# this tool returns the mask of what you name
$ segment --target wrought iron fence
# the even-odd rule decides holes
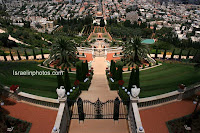
[[[109,100],[105,102],[100,101],[99,98],[96,102],[92,102],[88,100],[83,100],[80,98],[76,101],[68,101],[69,109],[70,109],[71,119],[77,119],[81,120],[88,119],[112,119],[116,120],[121,119],[127,119],[128,117],[128,109],[127,102],[120,101],[117,97],[115,100]]]

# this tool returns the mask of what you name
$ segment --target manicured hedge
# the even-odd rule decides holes
[[[129,101],[130,99],[129,95],[120,87],[119,86],[119,90],[118,93],[120,97],[122,100],[123,101]]]
[[[89,79],[87,82],[80,82],[79,86],[80,90],[88,90],[89,87],[91,83]]]
[[[71,92],[68,98],[70,100],[76,100],[80,94],[81,92],[78,86],[75,90],[72,91],[74,92]]]
[[[109,78],[108,80],[109,82],[109,86],[111,90],[118,90],[119,89],[119,85],[117,81],[111,82]]]

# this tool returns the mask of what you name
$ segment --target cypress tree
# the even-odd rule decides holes
[[[88,72],[88,61],[86,59],[86,75]]]
[[[175,48],[172,53],[171,58],[172,60],[174,58]]]
[[[122,66],[118,66],[118,68],[115,75],[117,81],[118,80],[122,80],[123,79],[122,76]]]
[[[64,84],[63,80],[62,75],[57,75],[57,78],[58,88],[60,88],[60,86],[64,86]]]
[[[190,53],[191,50],[189,50],[187,55],[186,58],[187,59],[189,59]]]
[[[76,79],[80,81],[82,81],[82,77],[81,66],[81,62],[80,61],[76,63]]]
[[[67,68],[65,69],[64,78],[64,82],[66,91],[69,92],[71,88],[71,84],[68,72]]]
[[[7,58],[5,52],[4,54],[4,50],[3,52],[4,60],[7,61]]]
[[[21,57],[18,50],[17,49],[18,59],[21,60]]]
[[[44,57],[43,50],[41,48],[41,53],[42,59],[46,59]]]
[[[112,69],[112,78],[115,79],[116,79],[116,64],[117,63],[113,62]]]
[[[111,60],[110,71],[112,73],[113,62],[115,61]]]
[[[128,89],[130,93],[132,86],[134,82],[135,69],[133,67],[132,69],[129,80]]]
[[[179,55],[179,60],[181,60],[182,52],[182,48]]]
[[[26,58],[26,60],[28,60],[28,56],[26,50],[24,50]]]
[[[139,72],[139,67],[137,65],[136,69],[135,78],[135,85],[138,87],[140,87]]]
[[[13,56],[10,49],[10,55],[13,62],[14,60]]]
[[[158,48],[156,49],[155,58],[157,58],[158,52]]]
[[[83,61],[81,65],[82,75],[82,81],[85,80],[86,76],[86,70],[85,63]]]
[[[166,57],[166,48],[163,55],[163,59],[167,58]]]
[[[36,59],[36,55],[34,50],[33,48],[33,53],[34,59]]]

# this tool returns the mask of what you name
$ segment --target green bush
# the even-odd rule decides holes
[[[72,91],[68,97],[69,100],[76,100],[80,94],[80,90],[78,86],[74,91],[73,89],[73,93]]]
[[[129,101],[130,99],[129,95],[120,87],[119,88],[119,92],[118,93],[120,97],[122,100],[123,101]]]
[[[76,54],[79,55],[79,52]]]
[[[111,82],[109,78],[108,81],[109,79],[109,84],[110,90],[118,90],[119,89],[119,85],[117,81]]]
[[[80,82],[79,86],[80,90],[88,90],[91,82],[90,81],[89,79],[87,82]]]
[[[116,56],[117,56],[117,53],[113,54]]]
[[[47,64],[47,67],[50,68],[50,66],[51,65]]]
[[[83,54],[82,52],[82,56],[85,56],[84,52]]]
[[[130,71],[130,65],[128,68],[128,71]]]
[[[150,68],[152,66],[150,62],[149,65]]]
[[[158,61],[156,61],[156,65],[158,65]]]
[[[44,66],[43,62],[41,62],[41,66]]]
[[[71,67],[69,67],[69,72],[71,72]]]
[[[116,63],[116,67],[123,67],[124,63],[121,61],[117,61]]]
[[[145,64],[143,64],[143,70],[145,68]]]
[[[54,65],[54,69],[58,68],[56,67],[58,66]]]

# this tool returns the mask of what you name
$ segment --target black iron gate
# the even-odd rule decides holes
[[[92,102],[88,100],[83,100],[80,98],[77,99],[79,100],[72,102],[73,101],[68,101],[69,106],[70,104],[70,109],[71,119],[77,119],[81,120],[88,119],[112,119],[116,120],[121,119],[127,119],[128,117],[128,102],[124,102],[120,101],[117,97],[115,100],[109,100],[105,102],[100,101],[99,98],[96,102]]]

